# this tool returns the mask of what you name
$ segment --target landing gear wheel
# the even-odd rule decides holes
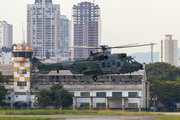
[[[92,78],[96,83],[97,79],[97,76],[93,76]]]
[[[132,75],[129,75],[129,78],[132,79]]]

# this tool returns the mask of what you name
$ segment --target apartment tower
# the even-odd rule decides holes
[[[85,46],[96,47],[99,45],[100,45],[101,34],[100,30],[101,26],[100,21],[100,8],[99,6],[94,4],[95,3],[87,2],[82,2],[75,5],[73,6],[72,11],[72,32],[72,46]],[[72,59],[77,60],[87,58],[91,50],[83,49],[75,49],[71,51],[71,55]],[[92,52],[97,52],[97,50],[93,50]]]
[[[53,5],[52,0],[35,0],[35,3],[33,4],[28,4],[27,7],[27,40],[28,46],[32,46],[34,48],[32,49],[37,49],[37,57],[46,57],[47,52],[49,52],[50,56],[50,57],[54,57],[61,51],[57,51],[60,46],[60,5],[58,4],[54,4]]]
[[[70,41],[71,35],[70,37],[71,33],[70,35],[71,30],[70,32],[71,26],[70,28],[71,23],[69,19],[64,15],[61,15],[60,18],[60,27],[61,25],[60,30],[60,44],[61,42],[60,47],[70,47]],[[61,53],[69,54],[70,50],[69,52],[69,48],[60,48],[60,53],[63,54]]]
[[[178,58],[177,59],[178,55],[178,44],[177,40],[172,40],[172,35],[166,35],[165,34],[166,38],[165,40],[160,40],[160,44],[159,42],[160,47],[159,50],[160,48],[159,53],[159,62],[163,62],[170,63],[172,65],[178,66],[178,60],[177,62]]]
[[[5,47],[10,48],[12,46],[13,42],[13,26],[9,24],[5,21],[3,21],[1,22],[0,20],[0,48]]]

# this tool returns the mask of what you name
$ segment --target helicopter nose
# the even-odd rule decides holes
[[[140,68],[143,70],[144,69],[142,64],[140,64]]]

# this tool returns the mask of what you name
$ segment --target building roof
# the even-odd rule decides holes
[[[14,66],[12,65],[0,65],[0,72],[2,72],[2,75],[6,76],[10,76],[14,74]]]

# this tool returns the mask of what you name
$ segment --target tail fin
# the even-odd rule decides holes
[[[38,60],[38,59],[34,57],[35,58],[31,58],[30,61],[38,70],[38,67],[44,65],[43,63]]]

